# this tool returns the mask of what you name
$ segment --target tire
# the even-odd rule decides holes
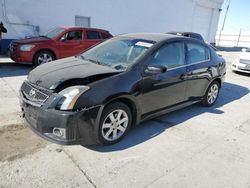
[[[46,50],[42,50],[35,54],[33,61],[33,65],[36,66],[38,66],[44,63],[50,62],[56,59],[54,54],[51,52]]]
[[[107,107],[105,107],[101,116],[98,133],[98,141],[103,145],[110,145],[119,142],[128,132],[131,126],[132,122],[132,116],[131,111],[128,106],[121,102],[110,103]],[[120,124],[119,121],[123,121]],[[119,116],[121,117],[116,117]]]
[[[212,106],[217,100],[218,96],[219,96],[220,86],[219,82],[217,81],[213,81],[209,86],[203,99],[201,102],[202,105],[208,107]]]

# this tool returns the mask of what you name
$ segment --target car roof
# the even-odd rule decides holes
[[[101,31],[110,32],[108,30],[97,28],[84,27],[76,26],[59,26],[59,28],[70,29],[86,29],[97,30]]]
[[[162,33],[132,33],[130,34],[126,34],[118,35],[118,36],[134,38],[139,39],[145,40],[158,42],[163,41],[168,39],[179,38],[186,38],[186,37],[174,35]]]
[[[167,32],[167,34],[179,34],[177,33],[182,34],[190,34],[201,35],[201,34],[194,32],[183,32],[177,31],[173,31],[171,32]]]
[[[202,35],[198,33],[192,32],[168,32],[167,34],[179,35],[180,36],[181,35],[182,36],[191,38],[205,42],[205,41]]]

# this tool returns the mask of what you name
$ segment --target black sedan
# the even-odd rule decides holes
[[[127,34],[115,37],[100,44],[77,56],[59,60],[39,66],[30,73],[27,80],[22,85],[20,91],[20,99],[23,115],[32,130],[45,139],[61,144],[112,144],[121,140],[128,132],[132,126],[149,119],[180,108],[199,102],[206,106],[210,106],[215,103],[224,80],[226,72],[224,59],[218,56],[211,47],[195,39],[165,34]]]

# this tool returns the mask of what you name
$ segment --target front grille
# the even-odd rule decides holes
[[[30,102],[40,103],[40,104],[45,102],[49,97],[50,96],[46,94],[37,89],[26,82],[25,81],[21,87],[21,90],[27,100],[32,101]]]
[[[240,63],[245,64],[249,64],[250,66],[250,60],[242,59],[240,59]]]

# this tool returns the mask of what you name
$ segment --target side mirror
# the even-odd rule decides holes
[[[167,71],[167,67],[166,67],[162,65],[150,65],[146,68],[145,73],[150,74],[159,74],[163,73]]]

